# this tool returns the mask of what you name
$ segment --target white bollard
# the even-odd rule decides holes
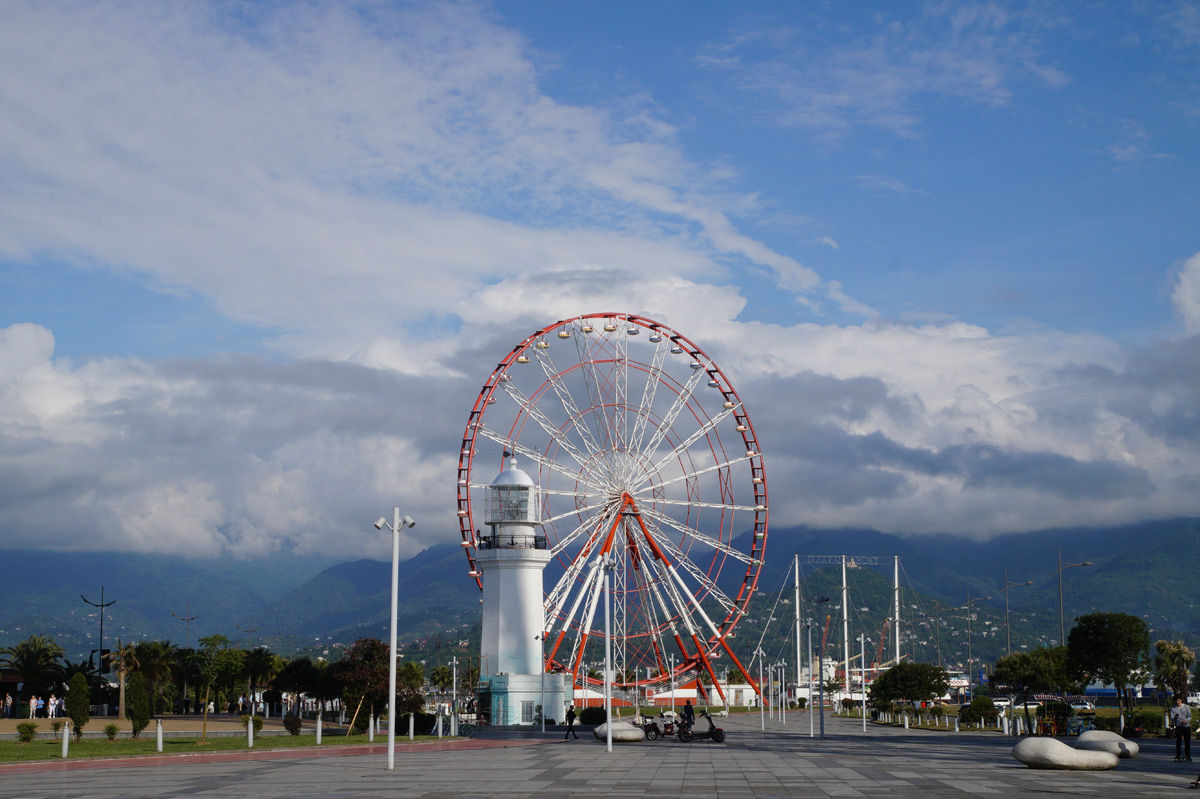
[[[442,737],[442,717],[440,713],[437,715],[436,726],[436,732],[439,739]]]
[[[247,736],[248,748],[252,749],[254,746],[254,727],[253,723],[254,717],[252,714],[248,719],[247,728]]]
[[[62,759],[67,759],[68,755],[69,740],[70,734],[70,722],[68,719],[64,724],[62,735],[61,755]]]
[[[960,731],[960,721],[958,717],[955,717],[954,724],[955,733]]]
[[[318,711],[316,721],[316,744],[320,745],[322,741],[322,716],[320,711]]]
[[[1125,718],[1123,712],[1121,712],[1119,718],[1119,732],[1123,732],[1125,724]]]
[[[1009,731],[1008,718],[1004,715],[1001,719],[1002,730],[1004,735],[1010,735]]]
[[[909,717],[906,712],[903,717],[904,727],[905,730],[909,729]]]
[[[375,735],[375,718],[372,716],[368,716],[368,741],[373,743]]]
[[[415,713],[410,713],[408,716],[408,736],[410,741],[415,740]]]
[[[156,751],[161,753],[163,750],[163,728],[161,719],[156,719]]]

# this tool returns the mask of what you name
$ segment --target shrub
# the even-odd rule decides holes
[[[285,728],[291,735],[296,736],[300,735],[302,726],[300,717],[297,715],[288,715],[283,718],[283,724]]]
[[[976,696],[971,702],[969,706],[960,709],[960,720],[965,723],[978,723],[982,721],[994,721],[999,713],[989,697],[985,696]]]
[[[843,712],[849,712],[860,706],[859,705],[859,701],[849,697],[844,697],[841,701]]]
[[[116,737],[119,732],[119,726],[113,722],[104,727],[104,732],[109,742],[115,741]]]
[[[1103,716],[1097,715],[1094,719],[1094,724],[1098,730],[1105,730],[1118,733],[1120,724],[1119,716]]]
[[[36,736],[38,725],[32,722],[24,722],[17,725],[19,740],[24,743],[32,742]]]
[[[1126,726],[1130,726],[1142,729],[1145,734],[1159,734],[1164,732],[1164,711],[1160,708],[1139,708],[1128,717]]]
[[[84,727],[90,719],[90,689],[84,674],[77,673],[71,677],[65,705],[66,713],[70,717],[77,742],[81,738]]]
[[[578,713],[578,719],[580,724],[593,725],[597,725],[605,723],[607,716],[603,707],[585,707]]]
[[[51,722],[52,730],[55,736],[55,740],[59,740],[59,734],[63,728],[64,722],[57,719]]]
[[[255,715],[253,718],[254,730],[255,734],[259,733],[263,727],[264,721],[262,717]],[[248,714],[243,714],[240,718],[243,729],[247,728],[247,726],[251,718]]]
[[[148,725],[150,718],[150,706],[147,686],[143,675],[139,672],[135,672],[128,680],[126,690],[126,697],[125,716],[131,721],[132,737],[136,740],[139,736],[141,731]]]
[[[797,707],[802,710],[806,708],[808,701],[806,697],[800,697],[795,700]]]

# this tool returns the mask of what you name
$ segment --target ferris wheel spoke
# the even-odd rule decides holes
[[[664,468],[667,463],[678,458],[681,454],[688,451],[697,441],[706,436],[723,420],[733,413],[733,409],[725,409],[712,417],[686,438],[674,447],[653,466],[650,473],[654,473]],[[737,458],[730,462],[737,462]],[[643,477],[643,481],[648,478]]]
[[[645,480],[640,481],[638,488],[630,490],[629,493],[635,497],[644,495],[648,492],[658,490],[666,486],[698,477],[711,472],[730,468],[737,464],[750,460],[755,456],[745,455],[740,457],[713,464],[703,468],[684,472],[674,477],[649,484],[645,484]]]
[[[478,433],[510,450],[527,458],[549,469],[558,472],[573,481],[579,479],[579,474],[551,459],[544,456],[537,450],[513,440],[509,437],[481,425],[477,427]]]
[[[594,561],[589,564],[587,559],[582,557],[577,559],[559,581],[547,602],[556,616],[561,612],[562,608],[570,594],[571,587],[576,585],[578,576],[585,567],[590,567],[587,576],[580,584],[578,593],[569,612],[561,616],[560,632],[565,632],[578,611],[580,605],[595,577],[599,561]]]
[[[530,418],[564,451],[582,468],[586,468],[589,457],[580,452],[574,443],[557,428],[536,405],[510,382],[502,384],[505,392],[513,399],[521,410]]]
[[[597,367],[597,361],[593,354],[594,344],[590,339],[580,335],[576,340],[576,347],[580,362],[584,386],[588,394],[589,408],[597,411],[596,416],[605,423],[601,425],[600,433],[607,434],[606,440],[599,440],[600,452],[611,453],[615,448],[615,443],[612,432],[612,421],[606,417],[604,410],[603,389]]]
[[[704,376],[703,370],[694,370],[691,375],[675,398],[642,451],[648,454],[656,451],[664,439],[667,431],[671,429],[682,412],[689,404],[697,387]]]
[[[669,538],[665,536],[657,542],[672,554],[675,563],[682,565],[689,575],[699,583],[717,603],[721,605],[727,612],[733,610],[736,606],[733,600],[726,595],[712,579],[695,565]]]
[[[701,532],[697,528],[686,525],[669,515],[647,507],[642,507],[640,512],[647,518],[652,519],[660,524],[669,526],[688,537],[698,541],[729,556],[749,564],[753,561],[748,555],[721,541]]]
[[[551,554],[556,557],[573,544],[582,534],[590,529],[592,530],[584,544],[584,548],[580,554],[585,557],[589,551],[595,537],[601,529],[605,516],[601,515],[598,520],[594,518],[586,519],[578,525],[569,533],[560,539],[551,550]]]
[[[578,431],[579,435],[585,446],[592,455],[602,452],[602,447],[597,443],[594,433],[587,424],[587,419],[581,412],[562,376],[557,370],[547,349],[535,349],[535,356],[545,376],[573,427]]]
[[[726,503],[691,501],[656,497],[651,500],[656,504],[696,508],[712,508],[751,512],[763,509],[759,506],[751,506]]]
[[[655,349],[652,361],[646,376],[633,433],[630,437],[629,445],[631,450],[641,452],[646,428],[654,403],[658,388],[662,381],[663,367],[668,352],[668,348],[659,344]]]

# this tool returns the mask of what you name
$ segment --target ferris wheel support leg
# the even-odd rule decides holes
[[[722,646],[733,661],[742,675],[746,680],[748,684],[752,687],[761,699],[762,695],[761,687],[752,679],[741,662],[734,653],[727,643],[724,638],[720,639]]]
[[[711,663],[697,635],[693,634],[693,640],[696,646],[699,657],[723,702],[725,702],[725,694],[716,675]],[[707,689],[704,693],[708,694]]]

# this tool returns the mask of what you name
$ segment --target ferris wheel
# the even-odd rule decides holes
[[[601,590],[604,570],[611,572],[614,685],[628,687],[679,682],[705,673],[720,692],[719,670],[737,668],[750,685],[755,685],[728,641],[754,593],[762,566],[768,528],[768,493],[762,455],[747,410],[725,374],[695,343],[663,324],[631,313],[598,313],[569,318],[537,331],[513,347],[486,380],[470,412],[459,457],[457,498],[460,529],[471,576],[482,585],[476,552],[481,540],[475,517],[482,518],[484,490],[511,454],[539,485],[541,530],[552,556],[544,574],[544,668],[570,673],[576,686],[600,681],[588,673],[605,638]]]

